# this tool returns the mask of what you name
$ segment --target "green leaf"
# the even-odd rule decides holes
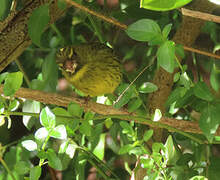
[[[64,125],[59,125],[57,126],[51,131],[49,135],[54,138],[59,139],[65,140],[67,137],[66,129]]]
[[[166,11],[178,8],[183,6],[187,4],[193,0],[141,0],[140,5],[141,8],[150,9],[148,10],[162,11]]]
[[[211,142],[213,139],[214,135],[216,131],[219,126],[220,120],[219,121],[220,113],[220,104],[213,105],[209,105],[209,103],[206,108],[203,110],[199,121],[199,125],[201,129],[206,136],[209,141]]]
[[[154,21],[150,19],[141,19],[130,25],[128,27],[126,30],[126,32],[130,38],[131,38],[138,41],[153,41],[154,39],[158,39],[158,37],[162,37],[161,30],[158,24]]]
[[[161,151],[159,150],[165,150],[165,146],[161,143],[155,142],[154,144],[153,142],[152,148],[153,152],[158,153]]]
[[[214,63],[211,71],[210,79],[210,83],[213,89],[217,92],[219,91],[220,85],[220,75],[219,71],[216,66]]]
[[[47,91],[48,92],[55,92],[56,90],[58,75],[58,68],[55,59],[55,50],[52,50],[49,54],[45,59],[42,66],[42,70],[43,84],[43,90]],[[40,84],[39,84],[40,86],[42,85]]]
[[[57,155],[54,151],[53,149],[48,149],[47,152],[48,163],[49,165],[50,166],[55,169],[58,170],[62,170],[62,166],[63,168],[61,160],[59,159]]]
[[[175,43],[172,41],[165,41],[159,48],[157,52],[157,54],[158,64],[167,71],[171,73],[174,71],[175,63]]]
[[[185,59],[185,53],[183,47],[184,46],[180,44],[176,44],[175,47],[175,52],[179,57],[183,59],[184,57]]]
[[[0,84],[3,82],[9,73],[7,72],[3,72],[5,73],[0,74]]]
[[[21,143],[23,147],[29,151],[33,151],[37,150],[37,143],[35,141],[31,140],[24,140],[26,141],[22,141],[22,143]]]
[[[197,84],[196,82],[194,89],[193,87],[194,94],[195,96],[201,99],[208,101],[212,101],[214,98],[207,85],[203,82],[198,82]]]
[[[220,176],[220,157],[216,156],[211,156],[210,159],[210,165],[208,169],[208,179],[213,180],[218,180]]]
[[[127,153],[134,148],[131,144],[127,144],[127,145],[122,146],[119,151],[118,153],[121,154],[126,154]]]
[[[113,122],[111,118],[107,118],[105,121],[105,125],[107,129],[111,128],[111,127],[113,124]]]
[[[150,82],[146,82],[142,84],[139,89],[139,92],[144,93],[150,93],[154,92],[158,90],[158,87],[154,84]]]
[[[151,129],[147,131],[144,133],[144,135],[143,140],[147,142],[152,136],[153,134],[153,130]]]
[[[0,20],[3,20],[4,19],[7,12],[8,11],[10,10],[11,2],[11,0],[1,0],[0,3],[1,3],[0,10]]]
[[[42,127],[38,129],[35,133],[35,135],[34,135],[37,140],[42,142],[47,138],[49,134],[48,130],[44,127]]]
[[[180,79],[180,72],[178,72],[174,74],[173,82],[175,83],[176,82]]]
[[[135,88],[134,86],[130,86],[129,89],[127,89],[123,95],[119,100],[119,101],[114,104],[115,109],[116,108],[120,108],[122,107],[129,102],[132,97],[134,92],[135,92]],[[124,84],[120,85],[117,89],[117,91],[119,91],[118,95],[119,93],[119,95],[124,92],[124,90],[130,85],[128,84]]]
[[[185,166],[186,165],[187,166],[190,160],[191,161],[193,159],[193,155],[189,153],[186,153],[184,154],[180,157],[176,163],[177,165],[181,166]]]
[[[176,101],[181,98],[181,96],[182,92],[186,92],[186,88],[182,87],[178,87],[172,91],[168,97],[168,98],[165,104],[166,107],[170,106],[170,105]]]
[[[93,155],[94,154],[101,160],[103,160],[104,157],[105,139],[106,134],[104,133],[100,135],[99,141],[97,145],[93,151]]]
[[[71,116],[67,110],[63,108],[57,107],[53,109],[53,112],[56,116],[56,125],[60,125],[61,124],[65,125],[68,136],[73,135],[74,135],[74,131],[79,127],[79,122],[81,121],[77,118],[71,117]],[[59,117],[59,116],[63,116],[64,117]]]
[[[79,130],[81,133],[86,135],[87,136],[91,136],[92,128],[88,121],[83,121],[79,128]]]
[[[142,100],[139,98],[133,98],[130,102],[129,100],[128,106],[128,110],[129,112],[133,112],[139,108],[142,104]]]
[[[10,111],[14,111],[18,108],[20,103],[19,102],[19,101],[15,99],[11,101],[10,101],[8,109]]]
[[[171,30],[172,26],[172,24],[168,24],[163,28],[162,33],[165,39],[166,38],[167,38]]]
[[[183,86],[187,89],[190,89],[192,85],[191,81],[187,73],[185,72],[183,73],[182,73],[180,77],[179,84]]]
[[[204,176],[195,176],[191,178],[189,179],[191,180],[206,180],[208,179]]]
[[[23,102],[22,112],[36,113],[40,113],[40,102],[29,100],[25,100],[24,104]],[[28,128],[30,131],[32,127],[33,127],[34,123],[35,122],[31,121],[31,117],[33,121],[33,117],[24,115],[23,118],[23,123],[27,129]]]
[[[69,113],[73,116],[82,117],[82,115],[84,111],[85,110],[81,107],[80,106],[80,105],[74,102],[71,102],[68,106],[67,110],[68,110]]]
[[[172,165],[170,164],[175,164],[176,162],[179,158],[178,153],[174,145],[173,139],[171,135],[170,134],[166,141],[165,146],[166,149],[165,154],[167,162],[167,164]]]
[[[120,125],[123,129],[122,133],[123,132],[125,134],[133,135],[134,134],[134,130],[133,129],[129,123],[122,121],[121,120]]]
[[[162,116],[162,114],[160,110],[158,109],[156,109],[152,118],[152,120],[156,122],[160,120]]]
[[[30,164],[28,162],[24,161],[18,161],[15,166],[15,171],[20,175],[24,175],[29,172],[30,168]]]
[[[49,130],[54,128],[56,124],[56,118],[52,111],[47,107],[46,107],[43,109],[42,110],[40,114],[40,121],[41,125],[45,127],[45,128]]]
[[[186,106],[186,105],[191,103],[196,97],[195,97],[193,92],[193,88],[190,89],[183,94],[185,95],[180,97],[182,98],[177,99],[175,106],[175,108],[180,108]]]
[[[58,0],[58,1],[57,5],[59,9],[64,10],[65,9],[67,5],[65,1],[61,0]]]
[[[41,167],[37,166],[34,166],[36,167],[31,168],[30,173],[30,180],[38,180],[40,178],[41,174]]]
[[[39,46],[41,46],[40,40],[41,42],[41,36],[46,28],[48,24],[50,19],[49,12],[49,5],[47,4],[44,5],[39,6],[41,7],[35,9],[29,19],[28,24],[28,33],[33,43],[34,43]]]
[[[10,96],[14,94],[21,86],[23,81],[23,74],[20,72],[15,72],[13,73],[7,74],[7,76],[6,76],[4,85],[3,90],[5,96]]]
[[[154,160],[150,158],[142,157],[140,159],[141,167],[144,168],[150,169],[154,168]]]

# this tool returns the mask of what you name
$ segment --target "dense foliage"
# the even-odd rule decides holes
[[[216,133],[220,123],[219,80],[219,62],[215,59],[199,54],[184,52],[183,44],[177,44],[172,40],[175,34],[179,30],[183,17],[180,11],[176,9],[191,2],[191,0],[180,1],[174,0],[169,3],[163,4],[164,1],[141,1],[141,8],[139,1],[127,0],[96,0],[79,0],[80,7],[87,7],[94,12],[108,18],[112,17],[125,25],[111,24],[74,7],[60,0],[57,6],[65,12],[63,16],[53,24],[49,24],[50,20],[49,3],[44,4],[33,11],[27,26],[32,43],[23,53],[0,74],[0,83],[4,84],[3,89],[3,94],[0,98],[0,179],[57,179],[129,179],[142,171],[141,175],[146,179],[182,180],[189,179],[206,179],[217,180],[220,174],[219,143],[219,137]],[[119,58],[123,71],[123,79],[114,94],[109,94],[99,97],[93,97],[90,101],[112,106],[126,113],[126,115],[105,113],[101,115],[82,107],[76,102],[72,102],[66,107],[36,101],[30,97],[29,99],[15,98],[15,94],[21,87],[69,96],[83,96],[83,94],[65,81],[56,64],[56,53],[59,48],[67,46],[93,42],[100,42],[112,47]],[[148,96],[160,90],[154,82],[154,77],[160,68],[173,75],[172,82],[172,90],[164,105],[165,111],[156,108],[152,110],[148,106],[151,102]],[[200,35],[195,44],[205,44],[207,49],[211,48],[215,54],[220,48],[219,24],[207,22],[203,25]],[[185,129],[173,127],[159,122],[162,117],[182,121],[199,123],[199,129],[191,134]],[[9,14],[12,1],[2,0],[0,10],[0,16],[3,21]],[[155,136],[157,130],[150,127],[152,126],[168,129],[159,142]],[[23,1],[17,3],[17,11],[23,10],[24,4]],[[220,8],[216,8],[217,15]],[[128,28],[125,24],[129,24]]]

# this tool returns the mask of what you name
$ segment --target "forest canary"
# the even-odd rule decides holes
[[[84,44],[76,46],[70,46],[59,49],[57,56],[57,62],[64,76],[67,80],[69,82],[76,88],[82,92],[87,96],[93,97],[103,95],[109,93],[113,93],[116,88],[119,84],[122,78],[121,67],[119,62],[112,49],[103,44],[99,43],[93,43],[91,44]]]

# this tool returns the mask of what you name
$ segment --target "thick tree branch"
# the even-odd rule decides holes
[[[218,16],[216,16],[211,14],[198,11],[190,10],[185,8],[181,8],[181,11],[184,16],[189,16],[195,18],[201,19],[206,21],[210,21],[218,23],[220,23],[220,17]]]
[[[173,119],[175,118],[170,118],[162,117],[159,123],[154,123],[156,122],[151,123],[143,121],[144,120],[138,121],[135,117],[137,116],[133,113],[129,113],[126,109],[116,109],[111,106],[96,103],[91,101],[87,102],[85,99],[68,96],[60,95],[62,94],[44,92],[42,91],[29,89],[27,88],[21,88],[15,93],[14,97],[19,98],[24,98],[26,99],[38,101],[45,104],[51,104],[59,106],[67,107],[70,102],[74,102],[78,104],[86,110],[88,111],[88,110],[92,111],[101,115],[115,115],[117,116],[122,115],[126,115],[131,118],[123,118],[126,120],[132,120],[132,117],[137,120],[134,120],[138,123],[155,127],[160,126],[159,124],[161,124],[169,126],[175,128],[184,132],[188,132],[193,133],[200,134],[202,133],[197,122],[193,122],[181,120]],[[3,85],[1,85],[0,88],[0,94],[3,94]],[[216,131],[216,135],[220,135],[220,128]],[[147,121],[150,118],[146,118]]]
[[[0,23],[0,71],[2,71],[6,66],[17,58],[31,43],[31,41],[28,35],[27,23],[28,23],[29,18],[33,11],[35,9],[41,5],[41,1],[37,0],[32,0],[25,5],[25,7],[18,12],[14,14],[10,14],[6,20]],[[52,23],[63,15],[63,11],[58,8],[54,0],[50,5],[50,16],[51,20],[50,23]],[[51,2],[49,1],[51,0],[45,0],[42,2],[47,3]]]

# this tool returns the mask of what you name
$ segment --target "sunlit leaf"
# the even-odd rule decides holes
[[[187,4],[193,0],[141,0],[141,8],[144,8],[157,11],[166,11],[178,8],[183,6]]]
[[[30,151],[34,151],[37,150],[37,143],[32,140],[24,140],[26,141],[22,141],[22,143],[21,143],[23,147]]]

